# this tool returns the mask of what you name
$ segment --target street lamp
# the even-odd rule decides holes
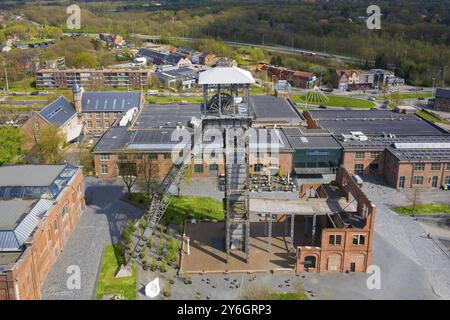
[[[435,80],[436,80],[433,76],[432,81],[433,79],[432,92],[432,97],[435,98]]]

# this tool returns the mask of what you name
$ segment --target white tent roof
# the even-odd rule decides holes
[[[199,84],[252,84],[256,82],[250,72],[236,67],[216,67],[203,72],[200,72],[199,77]]]

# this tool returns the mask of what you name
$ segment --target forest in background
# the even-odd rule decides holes
[[[346,1],[316,1],[312,3],[300,1],[215,1],[207,0],[197,1],[181,0],[179,1],[159,1],[163,6],[142,6],[149,1],[97,1],[81,2],[82,12],[82,31],[118,33],[126,36],[132,33],[200,38],[208,37],[226,40],[259,44],[263,43],[290,46],[334,54],[348,55],[359,59],[361,67],[368,66],[367,61],[375,61],[377,67],[394,69],[396,74],[405,78],[408,83],[416,85],[431,85],[432,78],[436,78],[437,84],[442,85],[443,76],[450,63],[450,14],[448,0],[417,0],[377,1],[383,15],[381,30],[368,30],[362,17],[366,15],[366,9],[373,1],[360,0]],[[64,30],[67,17],[65,9],[69,1],[41,1],[32,4],[28,3],[13,8],[31,20],[46,25],[56,26]]]

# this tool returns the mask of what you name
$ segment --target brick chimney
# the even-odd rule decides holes
[[[84,91],[85,90],[81,87],[76,83],[75,83],[72,89],[73,97],[73,101],[75,108],[76,112],[80,114],[82,111],[82,96]]]

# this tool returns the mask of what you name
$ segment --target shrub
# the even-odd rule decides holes
[[[134,219],[132,219],[128,221],[128,226],[132,233],[134,233],[136,230],[136,220]]]
[[[161,257],[163,254],[164,245],[163,244],[161,240],[158,244],[157,251],[157,255]]]
[[[153,239],[151,238],[149,238],[147,242],[147,246],[149,249],[152,248],[153,244]]]
[[[160,267],[160,271],[163,273],[165,273],[167,270],[167,262],[164,260],[163,260]]]
[[[171,295],[171,287],[169,282],[166,282],[163,289],[163,295],[166,297],[170,297]]]
[[[155,258],[153,258],[150,266],[151,271],[155,272],[157,268],[157,263]]]
[[[187,284],[192,284],[192,282],[191,277],[187,274],[183,274],[183,280],[184,284],[189,285]]]

